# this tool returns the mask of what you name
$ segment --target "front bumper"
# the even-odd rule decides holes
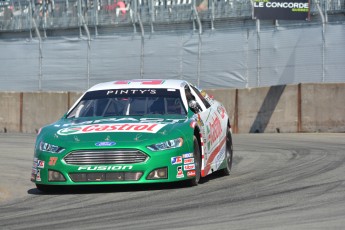
[[[77,165],[73,164],[67,164],[65,160],[65,156],[59,156],[55,154],[44,152],[37,153],[33,161],[33,165],[31,179],[35,184],[54,185],[89,185],[112,184],[136,184],[151,183],[174,182],[189,179],[195,177],[195,166],[192,151],[183,148],[148,153],[148,157],[144,162],[138,163],[123,164],[119,163],[115,164],[81,164]]]

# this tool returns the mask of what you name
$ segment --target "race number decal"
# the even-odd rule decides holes
[[[49,161],[48,165],[49,163],[49,166],[55,166],[56,163],[58,158],[56,157],[50,157]]]

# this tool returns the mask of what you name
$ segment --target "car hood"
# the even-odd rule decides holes
[[[57,145],[69,146],[82,145],[86,148],[98,146],[106,147],[115,145],[118,147],[124,147],[133,146],[146,143],[158,142],[162,140],[172,139],[182,135],[186,132],[186,129],[190,129],[192,120],[187,119],[186,117],[177,116],[165,117],[164,118],[160,117],[121,117],[111,118],[89,119],[62,119],[57,122],[43,128],[37,139],[38,141],[42,141]]]

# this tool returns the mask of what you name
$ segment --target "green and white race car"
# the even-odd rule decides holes
[[[50,191],[58,186],[65,185],[141,184],[146,183],[161,183],[182,181],[192,186],[197,185],[200,179],[215,171],[221,171],[222,174],[229,175],[231,170],[233,153],[230,120],[224,106],[193,85],[183,80],[125,80],[102,83],[96,85],[85,92],[62,118],[56,122],[42,128],[37,135],[31,179],[40,191]]]

